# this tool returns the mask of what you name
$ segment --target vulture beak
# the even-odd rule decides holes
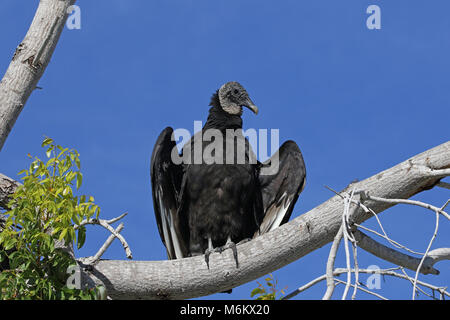
[[[247,98],[247,101],[242,105],[248,108],[253,112],[254,112],[255,115],[257,115],[259,110],[258,111],[258,107],[254,104],[250,98]]]

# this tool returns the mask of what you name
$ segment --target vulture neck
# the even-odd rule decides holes
[[[226,130],[227,129],[242,129],[242,119],[240,115],[233,115],[226,112],[222,109],[217,92],[212,96],[210,105],[212,106],[209,111],[209,114],[203,130],[210,129]]]

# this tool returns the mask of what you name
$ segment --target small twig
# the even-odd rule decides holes
[[[105,221],[109,224],[112,224],[124,218],[128,213],[129,212],[127,212],[123,214],[118,217]]]
[[[361,225],[355,223],[354,225],[357,227],[367,231],[375,234],[385,239],[398,248],[404,249],[404,250],[414,254],[423,256],[425,254],[420,252],[414,251],[401,244],[396,241],[391,239],[387,236],[379,233],[376,231]]]
[[[447,259],[450,252],[442,251],[448,248],[441,248],[437,255],[431,257],[430,252],[431,245],[437,235],[439,223],[439,215],[441,214],[449,219],[450,217],[444,210],[450,202],[450,199],[440,208],[419,201],[403,199],[388,199],[372,196],[363,191],[358,192],[362,201],[369,200],[397,204],[401,203],[405,204],[416,205],[434,211],[436,215],[436,225],[435,230],[426,250],[425,254],[417,253],[390,239],[387,235],[375,212],[358,201],[353,200],[354,189],[350,196],[343,196],[327,186],[325,187],[337,194],[343,199],[345,204],[342,219],[342,233],[346,250],[347,278],[346,286],[342,298],[345,299],[350,286],[354,286],[354,291],[352,297],[354,300],[358,287],[358,278],[357,253],[356,240],[348,231],[349,220],[348,215],[350,203],[355,203],[366,212],[370,212],[375,216],[384,236],[367,228],[362,227],[386,239],[395,246],[409,251],[413,253],[423,255],[420,260],[406,255],[380,244],[361,232],[357,230],[358,238],[360,242],[360,246],[375,255],[381,258],[416,271],[415,278],[413,282],[413,301],[415,296],[419,272],[426,274],[428,273],[439,274],[439,271],[433,268],[434,263],[440,260]],[[352,242],[355,267],[354,271],[356,280],[355,285],[351,285],[348,240]],[[336,283],[334,277],[327,263],[327,291],[325,297],[330,298]],[[444,172],[440,169],[439,175]],[[425,261],[427,264],[424,269]]]
[[[357,257],[357,242],[355,241],[353,242],[352,243],[353,253],[354,261],[355,277],[355,281],[354,290],[352,296],[352,300],[355,300],[358,288],[359,278],[359,267]],[[367,292],[367,291],[360,288],[362,290]]]
[[[396,247],[400,248],[404,248],[406,250],[414,253],[415,252],[405,247],[400,245],[394,241],[389,238],[386,233],[376,212],[375,212],[370,208],[366,206],[360,201],[352,200],[352,202],[362,208],[366,213],[370,213],[373,215],[377,222],[380,227],[380,228],[384,235],[384,238],[390,242],[390,243]],[[333,192],[337,195],[344,199],[344,197],[336,191],[331,188],[327,186],[324,186],[328,189]],[[354,193],[356,193],[360,194],[362,200],[366,199],[365,192],[359,191],[358,191]]]
[[[118,238],[124,248],[126,255],[128,259],[132,259],[132,253],[127,242],[126,241],[123,236],[116,232],[113,227],[109,224],[109,221],[114,221],[114,222],[119,220],[119,218],[123,218],[126,214],[126,213],[118,217],[110,220],[98,219],[87,219],[83,220],[80,224],[73,228],[77,229],[81,226],[89,224],[94,225],[99,225],[103,227],[113,234],[116,238]]]
[[[351,277],[350,256],[348,242],[350,238],[348,231],[347,219],[349,214],[349,209],[352,197],[353,197],[354,191],[354,189],[349,199],[347,196],[344,201],[345,205],[344,206],[344,213],[342,217],[342,225],[343,233],[344,245],[346,257],[346,264],[348,272],[347,273],[347,282],[342,296],[342,300],[345,300],[351,283]]]
[[[101,257],[106,251],[112,243],[116,237],[114,234],[111,234],[99,250],[94,256],[86,258],[83,259],[83,263],[87,265],[90,265],[94,263],[99,260],[100,260]],[[114,231],[118,234],[122,231],[124,227],[124,226],[122,222]]]
[[[402,266],[400,269],[403,274],[408,277],[408,279],[412,286],[414,286],[414,280],[410,278]],[[434,299],[436,299],[433,296],[427,293],[422,289],[418,286],[417,285],[416,289],[421,292],[425,295]]]
[[[327,300],[331,299],[331,297],[334,291],[335,285],[333,272],[336,256],[343,234],[343,227],[342,224],[339,230],[334,239],[329,255],[327,262],[326,275],[327,285],[327,289],[322,299]]]
[[[374,292],[357,286],[357,284],[350,284],[350,286],[354,287],[355,291],[359,289],[360,290],[367,293],[375,296],[383,300],[390,300]],[[339,279],[336,279],[336,282],[341,284],[345,284],[347,283]]]
[[[420,201],[405,199],[389,199],[373,196],[366,194],[367,199],[371,200],[376,201],[394,204],[407,204],[419,206],[433,211],[438,212],[450,220],[450,215],[440,208],[438,208],[434,206]]]
[[[415,300],[416,286],[419,273],[420,270],[431,247],[433,242],[437,235],[439,227],[439,216],[440,216],[438,211],[436,211],[436,216],[435,229],[431,239],[430,240],[425,253],[420,262],[415,275],[413,287],[412,300]],[[448,204],[448,200],[447,202],[444,206],[444,207]]]
[[[344,203],[344,210],[342,216],[342,223],[340,228],[334,239],[327,262],[326,277],[327,275],[327,289],[322,299],[327,300],[331,299],[335,286],[334,278],[333,274],[334,264],[338,248],[342,238],[344,238],[345,250],[346,254],[347,270],[350,270],[350,254],[349,252],[348,241],[352,242],[354,256],[355,266],[357,269],[356,244],[356,240],[351,233],[350,225],[351,217],[358,207],[356,207],[350,212],[350,208],[355,191],[354,188],[350,195],[343,197]],[[351,272],[347,272],[347,284],[342,299],[345,299],[351,282]],[[355,290],[353,294],[353,298],[356,294],[358,277],[356,271],[356,279]]]

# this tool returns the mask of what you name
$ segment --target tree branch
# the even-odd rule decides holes
[[[368,274],[377,274],[390,276],[395,277],[402,279],[409,280],[412,284],[415,279],[405,274],[400,274],[394,271],[399,269],[404,270],[400,267],[397,268],[380,270],[368,269],[359,269],[358,272]],[[328,277],[326,275],[322,275],[313,280],[301,287],[300,287],[284,297],[283,296],[283,300],[287,300],[292,298],[302,292],[323,281]],[[446,288],[436,286],[422,281],[417,281],[417,284],[423,286],[432,290],[440,292],[442,296],[446,296],[450,297],[450,293],[444,290]],[[338,276],[349,271],[348,269],[344,268],[338,268],[333,271],[333,276]],[[353,268],[350,272],[356,272]],[[339,282],[344,283],[343,280]]]
[[[0,83],[0,152],[10,132],[30,95],[36,87],[46,68],[50,60],[65,24],[67,17],[67,9],[76,2],[74,0],[41,0],[31,25],[24,39],[17,48],[10,64],[3,78]]]
[[[85,258],[80,258],[79,260],[85,265],[89,265],[93,264],[98,261],[101,257],[106,251],[112,243],[116,237],[114,234],[111,234],[102,246],[94,256]],[[124,223],[120,223],[118,227],[114,231],[119,234],[123,229],[124,227]]]
[[[127,242],[123,236],[118,231],[113,228],[110,224],[119,220],[128,214],[126,213],[125,213],[120,216],[116,218],[110,220],[98,219],[86,219],[82,221],[79,225],[75,226],[75,230],[82,226],[90,224],[91,225],[99,225],[106,229],[116,238],[118,238],[122,245],[126,253],[126,255],[128,259],[132,259],[132,253]]]
[[[335,260],[336,258],[337,252],[343,236],[343,226],[341,226],[333,241],[333,243],[329,253],[329,256],[327,261],[326,272],[327,289],[323,297],[322,296],[322,300],[330,300],[334,291],[334,289],[336,285],[334,275],[333,273]]]
[[[411,270],[416,271],[421,263],[421,259],[413,257],[403,253],[397,251],[382,244],[381,244],[359,230],[355,230],[354,234],[359,246],[363,249],[372,254],[382,259]],[[438,275],[440,272],[433,267],[435,263],[440,261],[427,256],[422,266],[421,265],[420,272],[423,274],[429,274]]]
[[[109,297],[126,299],[181,299],[197,297],[227,290],[260,277],[284,266],[300,258],[332,241],[342,223],[342,201],[339,196],[335,196],[312,210],[284,225],[247,243],[238,246],[238,253],[241,263],[238,270],[235,265],[232,253],[229,249],[221,254],[215,253],[210,256],[210,270],[205,264],[203,256],[199,256],[177,260],[153,261],[121,261],[117,260],[99,261],[92,271],[88,273],[91,284],[102,284],[107,288]],[[404,199],[434,187],[443,176],[435,174],[436,170],[450,168],[450,142],[447,142],[363,181],[352,184],[348,189],[365,190],[371,194],[384,198]],[[394,205],[390,203],[368,200],[364,203],[378,213]],[[373,215],[362,210],[357,210],[353,216],[354,222],[361,223]],[[425,166],[433,170],[416,170],[413,168]]]
[[[441,208],[438,208],[429,204],[419,201],[403,199],[387,199],[385,198],[372,196],[367,194],[365,197],[366,199],[383,202],[395,204],[407,204],[419,206],[436,212],[443,215],[445,217],[449,220],[450,220],[450,215]]]
[[[337,195],[317,207],[273,231],[238,246],[240,265],[237,269],[231,250],[227,250],[221,254],[213,253],[210,257],[210,269],[206,265],[203,256],[199,256],[176,260],[150,261],[101,260],[88,271],[83,273],[84,280],[91,286],[102,285],[106,287],[109,296],[116,299],[184,299],[202,296],[224,291],[253,280],[280,268],[306,255],[332,241],[342,224],[342,197]],[[443,176],[428,175],[426,170],[412,170],[416,166],[428,166],[434,170],[450,168],[450,141],[438,146],[363,181],[351,184],[347,189],[364,190],[371,194],[383,198],[405,199],[425,190],[433,188]],[[363,204],[369,206],[377,214],[396,204],[385,202],[368,200]],[[352,219],[354,223],[361,223],[374,216],[369,212],[359,209],[354,212]],[[441,249],[438,256],[439,261],[450,254],[447,249]],[[428,253],[427,259],[439,252],[434,250]],[[0,186],[0,198],[9,196],[1,193],[3,189]]]

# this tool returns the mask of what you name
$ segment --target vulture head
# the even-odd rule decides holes
[[[217,98],[221,108],[226,112],[233,115],[242,115],[243,111],[243,107],[247,107],[256,114],[258,113],[258,109],[254,103],[253,103],[244,87],[237,82],[228,82],[221,87],[213,98]]]

